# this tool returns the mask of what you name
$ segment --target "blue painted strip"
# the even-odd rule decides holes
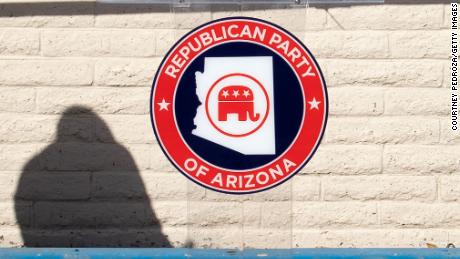
[[[291,259],[337,259],[361,259],[365,258],[386,259],[427,259],[460,258],[460,249],[271,249],[263,250],[261,249],[249,250],[201,249],[159,249],[137,248],[80,248],[76,249],[64,248],[0,248],[0,259],[33,259],[37,258],[56,259],[153,259],[161,258],[170,259],[180,259],[201,258],[205,259],[218,258],[272,259],[276,258]]]

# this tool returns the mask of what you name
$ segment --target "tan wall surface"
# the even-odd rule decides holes
[[[37,2],[26,4],[12,1],[0,7],[0,246],[7,247],[26,245],[59,246],[182,246],[232,248],[361,247],[425,247],[428,242],[444,247],[448,242],[460,244],[460,135],[452,133],[449,126],[449,5],[436,2],[358,6],[335,6],[300,8],[243,6],[239,7],[180,7],[112,6],[87,2]],[[164,54],[180,35],[206,21],[233,15],[258,17],[280,24],[295,33],[312,52],[319,62],[325,76],[329,91],[330,115],[324,139],[313,159],[297,176],[275,189],[254,195],[232,196],[206,190],[190,182],[172,167],[155,141],[149,118],[149,101],[152,78]]]

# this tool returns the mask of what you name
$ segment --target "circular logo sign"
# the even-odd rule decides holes
[[[158,141],[166,155],[179,171],[198,184],[217,191],[237,194],[257,192],[271,188],[287,180],[299,171],[311,158],[319,145],[326,124],[328,108],[326,87],[320,69],[313,57],[303,44],[287,31],[271,23],[254,18],[237,17],[216,20],[196,28],[176,43],[163,60],[153,82],[150,107],[153,126]]]

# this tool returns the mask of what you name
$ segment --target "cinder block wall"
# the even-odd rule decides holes
[[[426,247],[426,242],[444,246],[450,242],[460,245],[460,135],[451,133],[449,125],[449,6],[441,2],[351,6],[326,6],[295,8],[279,6],[181,7],[114,6],[85,2],[33,2],[26,4],[9,0],[0,7],[0,246],[7,247],[27,245],[56,246],[184,246],[226,248],[367,247]],[[318,152],[302,172],[286,183],[272,190],[254,195],[234,196],[208,191],[191,183],[171,166],[155,141],[148,113],[150,89],[153,76],[165,52],[183,33],[209,20],[233,15],[259,17],[279,24],[295,33],[313,53],[321,65],[329,90],[330,115],[326,133]]]

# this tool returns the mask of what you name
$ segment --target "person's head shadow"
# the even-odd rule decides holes
[[[161,226],[153,210],[138,169],[129,151],[115,141],[106,123],[90,109],[80,106],[74,106],[67,109],[59,120],[57,134],[53,142],[36,155],[24,166],[15,195],[15,209],[17,221],[26,247],[171,247],[170,243],[162,231]]]

